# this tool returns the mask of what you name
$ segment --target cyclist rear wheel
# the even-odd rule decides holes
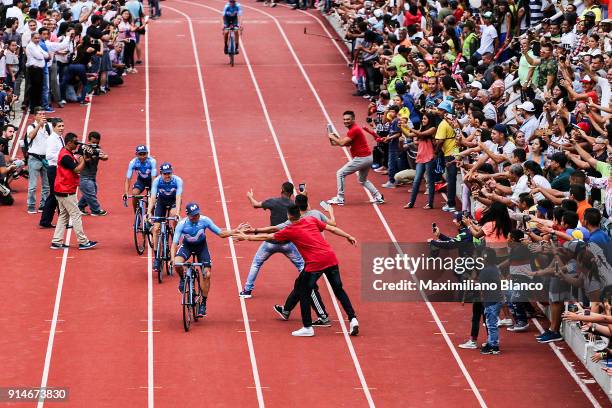
[[[140,255],[142,255],[144,251],[146,243],[146,236],[147,234],[143,226],[143,215],[140,208],[138,208],[135,214],[133,230],[134,236],[134,241],[137,253]]]
[[[190,298],[192,284],[191,283],[190,278],[186,278],[184,291],[182,299],[183,318],[184,328],[185,331],[188,332],[190,327],[193,313],[193,309]]]

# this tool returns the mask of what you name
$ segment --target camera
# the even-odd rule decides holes
[[[82,155],[87,158],[96,159],[94,158],[99,158],[101,150],[99,145],[97,144],[89,144],[78,142],[79,148],[77,151],[78,154]]]

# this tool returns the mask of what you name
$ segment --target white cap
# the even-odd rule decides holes
[[[518,109],[522,109],[528,112],[532,112],[535,111],[535,108],[532,102],[528,101],[518,105],[517,108]]]
[[[474,81],[469,84],[469,87],[474,88],[478,88],[476,89],[482,90],[483,88],[483,86],[481,82],[477,81]]]

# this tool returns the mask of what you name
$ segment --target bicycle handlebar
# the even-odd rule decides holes
[[[141,199],[150,197],[147,195],[123,195],[123,202],[125,207],[127,207],[128,206],[127,201],[130,198],[134,198]]]
[[[162,220],[171,221],[178,221],[179,218],[177,217],[157,217],[153,216],[155,217],[151,217],[150,216],[151,220],[155,220],[164,221]]]
[[[204,266],[204,264],[199,262],[184,262],[180,263],[176,262],[178,263],[174,263],[174,266],[184,266],[188,267],[193,266]]]

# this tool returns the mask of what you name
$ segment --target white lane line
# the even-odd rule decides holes
[[[461,371],[473,392],[481,407],[485,408],[487,406],[471,375],[467,369],[439,318],[432,304],[428,300],[426,294],[421,290],[420,292],[429,311],[436,323],[449,349]],[[333,123],[331,118],[311,80],[279,21],[276,17],[262,10],[244,4],[241,6],[265,15],[272,19],[275,23],[281,35],[313,95],[315,98],[327,123]],[[388,236],[399,254],[404,256],[404,253],[390,228],[386,219],[380,210],[379,206],[374,203],[373,207]],[[347,160],[350,160],[350,155],[347,149],[343,148]],[[364,187],[363,189],[368,197],[372,199],[371,195]],[[194,4],[198,4],[192,2],[181,0],[177,0],[183,3]],[[417,281],[417,277],[411,274],[413,281]]]
[[[47,384],[51,361],[57,325],[62,293],[69,248],[63,249],[63,254],[58,281],[51,325],[46,352],[44,365],[40,388],[42,389],[47,387]],[[89,122],[91,110],[93,103],[93,95],[91,99],[86,111],[83,132],[81,141],[84,143],[86,138]],[[73,229],[68,229],[65,242],[66,245],[70,245],[71,238]],[[37,406],[37,408],[42,408],[44,405],[45,399],[39,399]]]
[[[292,177],[287,164],[274,127],[271,120],[262,92],[251,65],[244,39],[241,39],[243,55],[253,84],[255,89],[270,133],[273,139],[286,176],[289,181],[293,182]],[[324,276],[325,281],[337,315],[339,319],[343,334],[360,383],[369,406],[374,407],[375,405],[368,386],[359,361],[357,356],[339,306],[330,284],[326,277]],[[211,10],[215,12],[220,11],[212,7],[204,5],[197,5]]]
[[[226,227],[227,229],[231,228],[228,210],[226,202],[222,178],[217,153],[215,139],[211,123],[209,109],[204,84],[201,66],[192,21],[188,15],[179,10],[168,6],[164,7],[182,15],[188,22],[193,51],[197,69],[198,82],[206,120],[207,129],[213,157],[217,180]],[[263,408],[265,406],[255,354],[248,314],[244,298],[239,298],[240,302],[245,330],[245,335],[247,342],[259,407]],[[235,248],[233,240],[229,239],[229,244],[236,283],[238,291],[242,289]]]
[[[29,117],[29,110],[28,110],[25,115],[23,115],[18,128],[18,135],[14,142],[14,145],[11,147],[14,149],[12,154],[10,159],[14,160],[16,156],[19,149],[19,143],[23,136],[26,128],[27,128],[27,121]]]
[[[155,332],[153,329],[153,288],[152,265],[152,248],[147,243],[147,337],[147,404],[148,408],[154,408],[154,360],[153,356],[154,352],[153,333]],[[150,88],[149,65],[149,40],[151,28],[149,26],[149,35],[145,35],[145,142],[150,152],[151,151],[150,140]]]

